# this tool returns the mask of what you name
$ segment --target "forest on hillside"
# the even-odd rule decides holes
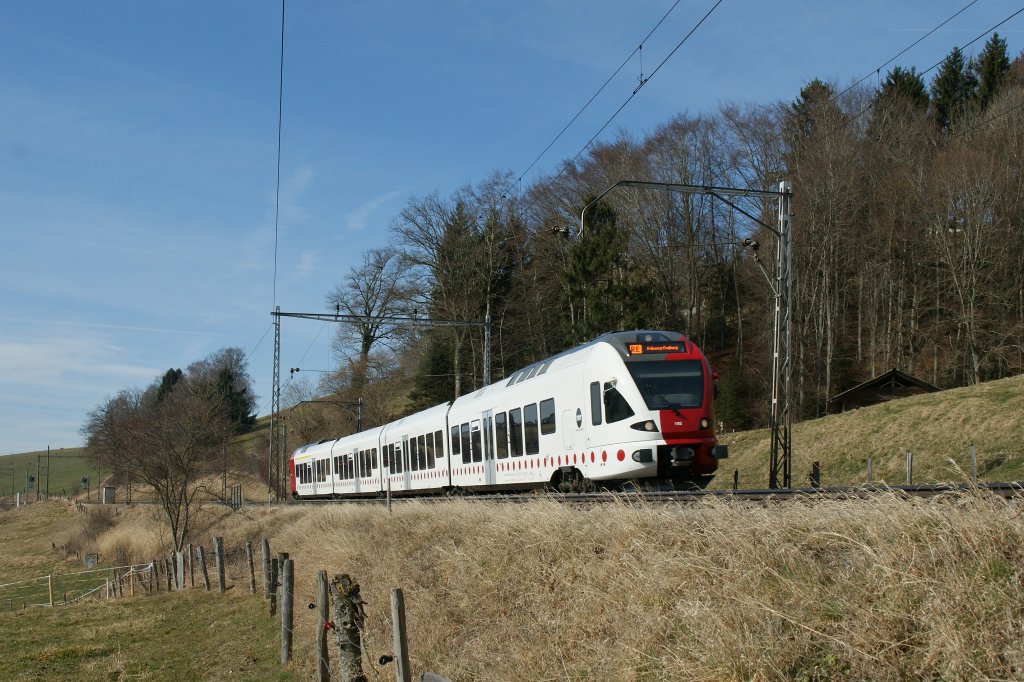
[[[735,199],[742,212],[709,195],[617,188],[587,210],[585,231],[580,231],[580,211],[617,181],[630,180],[766,190],[792,182],[792,331],[794,419],[824,415],[829,397],[894,367],[946,389],[1024,372],[1024,53],[1011,62],[1005,41],[995,33],[973,60],[955,48],[927,82],[916,70],[896,67],[874,87],[811,81],[789,102],[725,105],[709,115],[680,114],[643,137],[622,133],[527,186],[505,171],[469,183],[449,196],[412,197],[391,223],[389,245],[367,252],[325,298],[329,311],[369,317],[400,316],[482,322],[488,313],[492,321],[492,380],[607,331],[637,328],[681,330],[701,346],[722,378],[716,417],[729,429],[763,425],[767,419],[771,361],[772,291],[744,238],[760,242],[759,260],[773,268],[775,236],[758,223],[775,224],[777,208],[770,200]],[[367,320],[340,325],[334,342],[340,368],[316,384],[294,378],[283,390],[286,405],[317,397],[362,403],[364,427],[453,398],[483,385],[483,334],[478,327],[412,327]],[[352,430],[351,415],[292,410],[288,428],[303,442]]]

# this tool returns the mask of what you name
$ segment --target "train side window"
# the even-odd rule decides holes
[[[471,439],[472,461],[475,462],[482,462],[482,456],[481,433],[479,420],[473,420],[471,428]]]
[[[395,448],[395,455],[396,473],[402,474],[404,470],[405,462],[403,457],[403,453],[401,445],[396,443]]]
[[[384,458],[387,462],[386,461],[390,475],[395,473],[394,448],[394,444],[387,444],[385,447],[385,453]]]
[[[541,434],[548,435],[556,432],[556,412],[554,399],[547,399],[540,402],[540,416]]]
[[[634,412],[626,400],[610,382],[604,383],[604,405],[608,423],[614,423],[633,416]]]
[[[443,458],[445,455],[444,451],[443,434],[443,430],[437,430],[434,435],[434,438],[436,446],[436,458],[439,459]]]
[[[506,420],[506,415],[503,411],[494,415],[497,459],[504,459],[509,456],[508,443],[508,432]]]
[[[459,425],[455,425],[450,428],[450,451],[453,457],[460,455],[461,449],[460,451]]]
[[[509,412],[510,443],[511,453],[513,457],[522,456],[524,452],[523,447],[523,436],[522,425],[521,408],[515,408]]]
[[[470,427],[469,423],[463,423],[460,428],[461,441],[462,463],[467,464],[471,463],[472,457],[470,446]]]
[[[375,447],[371,449],[371,471],[377,469],[378,465],[378,455],[377,448]]]
[[[599,382],[591,382],[590,387],[591,425],[600,425],[602,422],[602,396]]]
[[[425,470],[428,468],[427,463],[428,461],[425,444],[425,437],[421,435],[417,437],[418,443],[418,454],[420,469]]]
[[[433,433],[428,433],[424,436],[425,440],[427,461],[427,469],[434,469],[436,465],[435,454],[435,441]]]
[[[525,454],[530,455],[539,454],[538,414],[537,404],[533,403],[524,407],[524,426],[525,448]]]
[[[419,464],[417,438],[414,436],[409,439],[409,448],[410,470],[413,471],[419,471]]]

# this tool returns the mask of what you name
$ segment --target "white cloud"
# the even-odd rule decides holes
[[[123,386],[127,382],[150,382],[160,370],[150,367],[138,365],[123,361],[124,350],[103,337],[75,335],[25,341],[0,341],[0,371],[4,385],[16,385],[18,393],[31,401],[34,392],[56,389],[66,393],[99,385]]]
[[[281,211],[280,215],[282,224],[296,224],[304,222],[309,219],[309,214],[299,202],[309,189],[315,176],[313,169],[309,166],[302,166],[289,177],[285,179],[281,188]]]
[[[291,270],[291,277],[295,280],[301,280],[317,271],[320,261],[320,256],[318,252],[306,250],[302,253],[298,262]]]
[[[357,231],[362,230],[366,227],[369,216],[382,206],[392,201],[403,193],[398,190],[393,190],[385,193],[363,204],[355,210],[348,214],[345,220],[346,228],[352,231]]]

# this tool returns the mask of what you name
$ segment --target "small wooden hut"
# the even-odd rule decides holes
[[[828,400],[828,413],[833,414],[908,396],[939,391],[941,389],[931,384],[894,368],[885,373],[851,388],[836,395]]]

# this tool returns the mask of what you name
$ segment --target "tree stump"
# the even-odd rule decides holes
[[[339,653],[339,673],[341,682],[367,682],[361,666],[361,632],[365,616],[364,603],[360,595],[360,586],[347,574],[337,574],[330,583],[330,592],[332,597],[333,623],[334,636]]]

